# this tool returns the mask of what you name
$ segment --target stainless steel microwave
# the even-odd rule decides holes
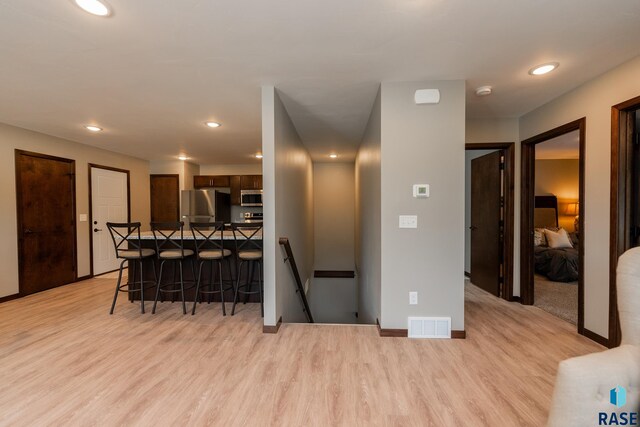
[[[263,190],[241,190],[241,206],[250,207],[263,207]]]

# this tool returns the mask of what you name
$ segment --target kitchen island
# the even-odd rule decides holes
[[[185,286],[185,296],[187,302],[194,301],[195,286],[199,265],[196,253],[196,242],[204,240],[202,236],[195,235],[195,240],[191,231],[185,229],[183,236],[184,249],[192,250],[195,255],[185,258],[182,263]],[[231,250],[232,254],[223,263],[223,284],[225,288],[235,287],[237,276],[236,242],[232,231],[226,229],[222,234],[223,248]],[[179,282],[179,269],[175,261],[166,261],[163,271],[162,283]],[[152,268],[156,268],[156,275],[159,271],[160,261],[155,255],[155,264],[148,261],[144,262],[143,278],[145,282],[154,282],[156,277]],[[156,239],[152,231],[140,232],[140,247],[157,250]],[[201,288],[209,283],[211,276],[211,262],[205,262],[202,269]],[[139,281],[138,262],[130,261],[128,267],[132,277],[135,271],[136,281]],[[213,302],[220,302],[221,298],[219,294],[201,296],[201,301],[208,302],[211,295]],[[233,302],[234,292],[230,289],[225,291],[224,298],[225,302]],[[173,297],[176,301],[180,301],[180,293],[164,293],[164,301]],[[262,232],[260,231],[250,238],[262,247]],[[155,297],[155,291],[149,292],[145,290],[145,301],[153,301]],[[248,302],[260,302],[258,294],[253,294],[249,296]],[[129,293],[130,301],[139,300],[140,297],[138,293]],[[243,266],[241,281],[246,281],[247,269]],[[220,241],[220,232],[214,234],[212,240]],[[180,234],[176,233],[172,236],[172,240],[180,240]],[[247,240],[242,236],[238,234],[238,246],[242,240]],[[138,242],[137,236],[132,236],[127,240]],[[218,278],[216,273],[215,282],[215,289],[218,289]],[[239,302],[243,302],[242,295],[240,295]],[[257,290],[257,282],[253,288]],[[130,249],[136,249],[131,244]],[[160,235],[158,240],[163,240]],[[179,285],[175,288],[179,290]]]

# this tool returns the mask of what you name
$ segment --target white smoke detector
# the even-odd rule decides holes
[[[477,96],[487,96],[491,94],[492,92],[492,87],[490,86],[480,86],[482,87],[478,87],[475,92]]]

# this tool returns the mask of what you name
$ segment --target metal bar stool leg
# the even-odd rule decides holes
[[[209,284],[210,290],[213,290],[214,280],[214,267],[213,260],[211,260],[210,265]],[[208,293],[207,300],[207,301],[209,305],[212,301],[212,293]]]
[[[160,266],[159,275],[156,288],[156,294],[152,310],[152,314],[155,314],[156,308],[160,293],[162,275],[163,273],[163,269],[165,261],[163,261],[165,260],[161,261]]]
[[[123,266],[126,261],[127,263],[127,260],[123,260],[120,265],[119,274],[116,286],[115,294],[114,297],[110,311],[110,315],[113,314],[115,307],[118,295],[120,288],[123,271]]]
[[[195,315],[196,306],[200,299],[200,291],[201,277],[202,269],[204,262],[200,260],[199,264],[198,275],[196,285],[195,293],[194,302],[191,315]]]
[[[224,289],[222,271],[222,260],[220,260],[216,263],[218,264],[219,280],[219,285],[221,300],[223,316],[226,316],[226,312],[224,296]]]
[[[186,314],[186,305],[184,289],[184,283],[183,272],[182,259],[178,260],[179,265],[180,277],[180,286],[182,301],[183,314],[187,315]]]
[[[135,284],[136,274],[136,265],[135,261],[131,261],[132,267],[132,271],[128,271],[127,284],[127,288],[130,290],[134,288],[133,285]],[[134,303],[134,297],[132,292],[128,292],[128,296],[130,303]]]
[[[143,263],[142,259],[139,260],[140,280],[140,289],[141,309],[141,313],[144,314],[145,312],[144,293],[144,289],[143,268]]]
[[[249,268],[246,286],[243,304],[246,304],[248,301],[250,296],[249,292],[251,292],[253,283],[254,273],[255,261],[251,260],[252,261],[248,261]]]
[[[233,316],[235,313],[235,308],[237,303],[240,284],[241,269],[244,261],[240,261],[238,268],[237,275],[237,281],[234,294],[234,298],[231,315]]]

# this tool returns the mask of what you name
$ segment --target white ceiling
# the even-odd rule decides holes
[[[261,85],[276,85],[298,130],[316,160],[335,150],[345,159],[352,158],[360,140],[380,81],[463,79],[468,80],[468,117],[517,117],[640,53],[640,1],[616,0],[615,7],[603,0],[481,0],[278,0],[206,1],[108,0],[115,13],[110,19],[88,15],[68,0],[0,0],[0,121],[147,159],[173,158],[183,150],[197,163],[248,163],[261,146]],[[534,78],[526,73],[531,66],[548,61],[560,61],[560,69],[546,76]],[[477,99],[472,90],[479,85],[494,85],[494,95]],[[106,129],[101,134],[89,134],[81,125],[94,122]],[[202,124],[206,119],[222,122],[222,128],[208,129]]]
[[[536,160],[547,160],[570,159],[579,159],[579,131],[576,130],[535,145],[535,156]]]

